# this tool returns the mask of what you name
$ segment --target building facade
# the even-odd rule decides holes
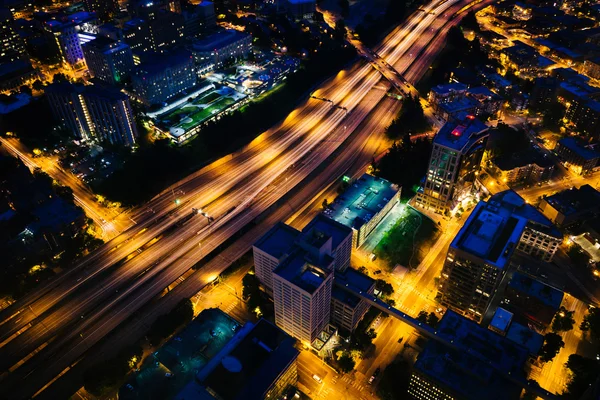
[[[226,30],[209,36],[203,39],[197,40],[193,43],[191,48],[199,73],[205,73],[215,68],[220,68],[227,60],[245,58],[252,50],[252,37],[245,33],[234,30]]]
[[[488,127],[482,122],[472,116],[468,115],[456,121],[446,123],[434,138],[432,152],[424,186],[416,195],[416,205],[424,209],[433,211],[437,213],[444,213],[450,211],[464,198],[471,194],[476,175],[479,170],[488,136]]]
[[[12,14],[9,9],[0,7],[0,63],[14,62],[15,61],[27,58],[24,42],[17,32],[14,27],[14,20]]]
[[[331,296],[333,281],[333,273],[330,266],[319,267],[305,260],[302,254],[294,257],[290,257],[275,270],[273,276],[273,293],[276,325],[292,336],[306,343],[311,344],[328,324],[330,319]]]
[[[146,18],[134,18],[125,23],[123,30],[124,41],[130,46],[135,56],[142,57],[147,54],[156,53],[164,53],[173,47],[183,43],[184,39],[185,21],[183,15],[172,12],[163,10],[159,10],[151,14]]]
[[[197,79],[196,75],[194,71],[193,59],[190,53],[185,50],[182,49],[173,51],[168,54],[158,55],[152,59],[140,65],[132,76],[134,92],[145,105],[162,104],[171,98],[196,85]]]
[[[122,42],[118,42],[105,37],[99,37],[86,43],[82,47],[86,63],[92,77],[100,80],[105,83],[112,85],[117,85],[123,83],[129,76],[134,67],[133,55],[129,46]]]
[[[58,19],[52,19],[45,22],[43,27],[56,43],[63,62],[73,66],[76,66],[84,61],[84,56],[82,48],[82,42],[91,39],[86,33],[89,31],[94,30],[97,25],[97,19],[95,13],[80,12]]]
[[[104,141],[117,145],[133,146],[138,135],[129,99],[125,94],[117,90],[109,89],[103,89],[92,86],[87,87],[65,83],[48,85],[45,91],[55,118],[59,121],[79,139],[87,141],[91,140]]]
[[[587,148],[573,137],[566,137],[558,141],[554,150],[567,166],[576,172],[582,175],[592,172],[597,167],[600,154],[593,150]]]

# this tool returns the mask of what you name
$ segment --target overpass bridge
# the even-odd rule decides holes
[[[493,368],[506,379],[534,394],[545,400],[557,400],[560,398],[552,393],[543,389],[538,385],[532,384],[528,381],[523,373],[513,373],[509,370],[508,372],[489,360],[485,358],[478,352],[470,347],[466,346],[458,335],[444,331],[436,329],[424,323],[396,308],[388,304],[381,299],[373,295],[364,292],[352,286],[351,283],[336,275],[334,281],[334,285],[343,290],[358,297],[379,310],[407,324],[415,329],[424,336],[440,343],[459,352],[467,353]],[[500,337],[500,335],[481,327],[474,322],[466,319],[449,310],[440,322],[440,326],[446,317],[464,319],[465,323],[477,325],[481,329]],[[515,347],[522,347],[514,343]]]

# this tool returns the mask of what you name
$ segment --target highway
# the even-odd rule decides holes
[[[39,388],[82,356],[84,352],[206,255],[275,203],[288,191],[305,178],[331,154],[381,101],[386,91],[379,88],[381,76],[363,63],[358,64],[339,74],[316,93],[351,111],[347,113],[318,100],[309,100],[277,128],[264,133],[242,151],[218,161],[152,200],[148,205],[132,214],[136,226],[113,240],[70,271],[67,279],[58,279],[2,313],[0,332],[3,369],[13,370],[0,382],[4,393],[15,393],[15,398],[29,397]],[[436,16],[428,14],[409,19],[404,31],[393,32],[378,52],[394,60],[401,59]],[[202,210],[214,219],[211,224],[201,214],[191,215],[192,207]],[[203,271],[205,281],[209,282],[219,274]],[[437,7],[443,11],[454,3],[447,2]],[[41,348],[38,353],[27,359],[30,354]]]

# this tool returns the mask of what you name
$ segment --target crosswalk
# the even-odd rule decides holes
[[[364,390],[366,388],[361,383],[353,379],[349,376],[348,375],[344,375],[341,379],[344,383],[351,386],[360,392]]]

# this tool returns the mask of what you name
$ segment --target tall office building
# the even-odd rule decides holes
[[[127,44],[110,39],[110,38],[100,36],[95,39],[85,43],[82,47],[88,69],[92,77],[111,85],[115,85],[123,83],[128,78],[134,67],[133,55],[130,48]]]
[[[121,92],[115,89],[101,89],[93,86],[89,86],[84,93],[84,98],[91,121],[91,128],[96,138],[102,141],[106,141],[114,145],[133,146],[138,135],[133,114],[128,96]]]
[[[470,115],[462,115],[456,120],[445,124],[440,130],[434,139],[431,157],[424,187],[417,193],[416,204],[425,209],[440,213],[450,211],[464,198],[472,192],[476,173],[479,169],[488,136],[488,127],[481,121]]]
[[[478,322],[483,318],[491,301],[508,269],[515,250],[547,262],[551,261],[562,239],[562,235],[542,213],[527,203],[511,189],[494,195],[486,202],[479,202],[451,244],[442,270],[439,295],[442,304]]]
[[[213,3],[209,1],[204,1],[196,5],[192,5],[191,3],[187,3],[186,6],[182,12],[185,22],[185,26],[184,33],[186,38],[196,37],[203,33],[213,29],[216,27],[216,16]]]
[[[45,92],[52,110],[55,119],[61,123],[65,128],[69,130],[79,139],[86,141],[92,139],[92,133],[90,129],[88,116],[83,99],[83,92],[86,88],[81,85],[74,85],[67,83],[56,83],[46,87]]]
[[[255,271],[258,279],[267,291],[271,291],[273,287],[273,271],[288,257],[300,249],[314,260],[320,261],[325,258],[333,260],[332,269],[343,272],[350,264],[352,244],[352,231],[347,227],[320,214],[313,219],[301,232],[289,226],[282,223],[277,224],[254,244],[253,251],[255,266]]]
[[[115,89],[103,89],[92,86],[87,87],[66,83],[50,84],[45,91],[55,118],[59,121],[78,138],[86,141],[91,140],[104,141],[117,145],[130,146],[134,145],[137,135],[137,131],[129,99],[125,94]]]
[[[376,282],[363,274],[349,267],[352,248],[352,230],[320,213],[301,232],[282,223],[276,225],[253,245],[253,250],[256,275],[265,289],[273,294],[277,325],[296,338],[311,343],[330,321],[338,327],[352,332],[370,307],[365,301],[340,289],[332,287],[331,279],[335,274],[335,279],[364,293],[373,293]],[[327,303],[328,311],[321,307]]]
[[[99,19],[103,21],[108,21],[112,19],[119,11],[119,4],[117,0],[84,0],[84,4],[87,11],[96,13]]]
[[[84,56],[81,44],[93,38],[88,32],[96,30],[97,20],[95,13],[81,12],[63,16],[57,19],[53,19],[49,20],[44,23],[44,28],[47,32],[57,44],[62,61],[71,65],[76,65],[84,61]]]
[[[16,61],[22,59],[26,59],[27,55],[23,41],[14,28],[14,20],[12,14],[8,8],[0,8],[0,63],[4,63]]]
[[[306,257],[306,253],[301,251],[287,258],[273,273],[273,293],[275,312],[275,320],[277,325],[290,335],[306,343],[312,343],[329,322],[333,279],[333,259],[328,259],[329,263],[314,263]]]
[[[185,26],[185,22],[184,17],[180,14],[180,8],[174,6],[172,7],[166,2],[131,2],[129,7],[130,13],[135,17],[126,23],[123,29],[124,39],[131,47],[134,54],[142,56],[149,53],[162,53],[175,46],[183,43]],[[174,9],[179,9],[176,13]]]
[[[157,55],[147,62],[140,65],[132,76],[134,91],[141,101],[148,105],[160,104],[190,88],[196,85],[197,76],[194,71],[193,58],[187,50],[179,49],[164,55]]]

